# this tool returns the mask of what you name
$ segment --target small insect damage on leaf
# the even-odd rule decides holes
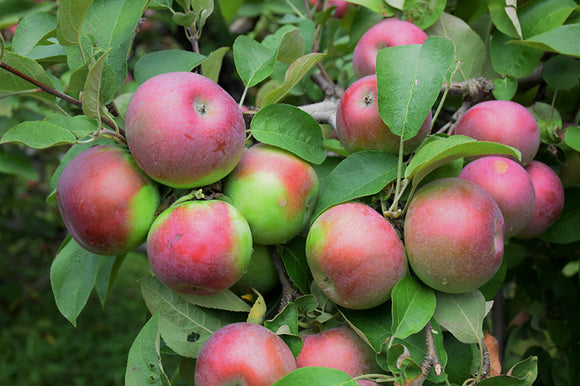
[[[195,332],[191,332],[187,337],[187,341],[193,343],[199,340],[200,336],[201,335]]]

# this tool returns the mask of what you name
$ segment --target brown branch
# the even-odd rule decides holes
[[[268,246],[268,251],[271,257],[279,277],[282,287],[282,297],[280,302],[279,313],[291,302],[292,302],[301,295],[300,291],[293,285],[288,276],[280,256],[275,245],[273,246]]]
[[[439,359],[436,351],[435,346],[433,335],[433,331],[431,322],[429,321],[425,328],[424,328],[427,352],[421,366],[423,374],[425,378],[427,377],[431,368],[434,368],[435,375],[439,376],[443,373],[443,368]]]

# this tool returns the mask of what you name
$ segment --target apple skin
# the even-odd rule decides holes
[[[455,134],[468,136],[481,141],[490,141],[511,146],[521,151],[521,163],[525,166],[534,158],[538,151],[540,143],[540,132],[536,119],[524,106],[512,101],[492,100],[479,103],[471,107],[460,119],[457,123]]]
[[[405,244],[410,265],[415,274],[427,285],[437,290],[448,293],[464,293],[478,288],[492,278],[502,264],[504,247],[504,220],[499,208],[490,195],[473,182],[457,177],[450,177],[436,180],[425,185],[416,192],[409,205],[405,220]]]
[[[247,149],[236,167],[225,180],[223,186],[223,192],[247,219],[251,229],[254,242],[265,245],[282,244],[297,236],[304,228],[315,208],[319,190],[319,184],[318,177],[313,167],[307,162],[287,151],[273,146],[262,144],[257,144]]]
[[[152,179],[174,188],[193,188],[211,184],[223,178],[235,167],[244,151],[245,143],[245,123],[239,106],[227,92],[214,82],[204,76],[189,72],[171,72],[152,77],[139,86],[129,103],[126,115],[126,133],[129,149],[140,166]]]
[[[141,245],[145,240],[160,202],[157,185],[140,170],[128,151],[119,147],[100,145],[91,148],[81,153],[71,160],[63,170],[57,185],[56,196],[61,216],[68,230],[77,243],[87,250],[100,255],[117,255],[125,253]]]
[[[211,335],[202,348],[196,362],[194,374],[195,386],[242,385],[269,386],[290,372],[296,369],[296,361],[291,351],[284,341],[274,333],[261,325],[244,322],[239,322],[224,326]]]
[[[336,128],[337,135],[342,145],[351,153],[364,150],[383,150],[395,155],[399,155],[400,136],[393,134],[389,128],[383,121],[379,115],[377,85],[376,75],[368,75],[356,81],[347,88],[337,107]],[[430,132],[432,115],[430,111],[416,136],[404,141],[404,154],[408,154],[418,147]]]
[[[389,47],[414,44],[423,44],[427,37],[426,33],[412,23],[394,18],[387,18],[376,24],[366,31],[356,45],[353,54],[353,67],[355,75],[359,78],[376,73],[376,58],[379,50]]]
[[[361,339],[352,329],[346,326],[335,327],[315,334],[306,334],[302,336],[303,344],[302,350],[296,360],[298,368],[305,367],[325,367],[337,369],[345,372],[353,377],[365,374],[370,374],[375,373],[378,369],[376,364],[374,351],[365,343]],[[357,383],[364,386],[376,386],[376,383],[368,380],[359,380]]]
[[[242,276],[249,264],[252,252],[252,237],[247,221],[237,209],[224,201],[209,200],[207,201],[189,201],[178,204],[167,209],[159,215],[152,225],[147,238],[147,249],[150,265],[157,278],[167,286],[177,292],[198,295],[209,295],[218,293],[234,285]]]
[[[531,219],[536,201],[533,182],[527,171],[518,163],[508,158],[496,156],[489,156],[476,159],[463,168],[458,177],[466,179],[475,183],[489,193],[500,209],[504,218],[506,238],[512,237],[521,232]]]
[[[407,272],[405,253],[403,244],[391,223],[370,206],[361,203],[351,202],[337,205],[323,212],[312,224],[306,240],[306,257],[315,281],[325,295],[338,305],[351,309],[367,309],[377,306],[390,298],[392,289],[395,285]]]
[[[548,229],[560,216],[563,209],[565,195],[563,186],[561,181],[557,174],[547,165],[539,161],[533,161],[525,167],[532,180],[536,197],[536,202],[531,220],[521,232],[515,238],[528,239],[538,236]]]
[[[231,289],[235,292],[241,294],[246,294],[250,292],[252,288],[256,290],[261,294],[267,294],[278,286],[280,282],[279,277],[269,252],[267,246],[254,243],[252,256],[248,267],[241,278]]]

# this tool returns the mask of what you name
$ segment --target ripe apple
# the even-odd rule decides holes
[[[564,189],[561,181],[557,174],[547,165],[539,161],[533,160],[526,168],[532,180],[536,197],[536,201],[533,213],[531,219],[524,229],[516,236],[518,238],[527,239],[535,237],[541,234],[549,228],[560,216],[563,209],[564,201]]]
[[[536,201],[533,183],[527,171],[518,163],[508,158],[496,156],[489,156],[477,159],[465,166],[458,176],[473,182],[490,194],[500,209],[504,218],[506,238],[512,237],[521,232],[531,219]]]
[[[346,89],[337,107],[336,126],[336,131],[340,141],[347,151],[352,152],[364,150],[383,150],[395,155],[399,155],[400,136],[393,134],[389,128],[383,121],[379,115],[377,85],[376,75],[368,75],[356,81]],[[431,112],[429,112],[418,133],[413,137],[404,142],[404,153],[408,154],[417,148],[429,133],[431,124]]]
[[[428,37],[421,29],[412,23],[394,18],[388,18],[376,24],[366,31],[356,45],[353,54],[353,66],[355,75],[359,78],[376,73],[376,62],[377,52],[382,49],[389,47],[413,44],[423,44]]]
[[[540,131],[535,117],[523,106],[513,101],[497,100],[492,100],[479,103],[471,107],[460,119],[457,123],[455,134],[468,136],[478,140],[495,142],[511,146],[521,151],[521,164],[526,165],[536,156],[540,143]]]
[[[351,202],[337,205],[323,212],[312,224],[306,240],[306,258],[316,283],[329,298],[338,305],[351,309],[367,309],[378,305],[389,299],[394,286],[407,272],[405,253],[403,244],[391,223],[370,206],[361,203]]]
[[[504,246],[504,220],[499,208],[490,195],[473,182],[457,177],[449,177],[433,181],[420,188],[411,200],[406,216],[404,236],[409,262],[414,272],[425,284],[439,291],[450,293],[459,293],[468,292],[477,288],[489,281],[497,271],[502,263]]]
[[[231,289],[237,293],[244,294],[250,292],[252,288],[256,290],[261,294],[266,294],[278,286],[279,282],[279,277],[269,252],[267,246],[253,243],[253,251],[249,265],[242,277]]]
[[[247,219],[251,229],[254,242],[266,245],[280,244],[289,241],[301,232],[313,213],[318,196],[319,186],[318,177],[312,166],[307,162],[287,151],[273,146],[262,144],[257,144],[246,150],[239,163],[233,171],[224,181],[223,192]]]
[[[216,83],[201,75],[189,72],[172,72],[154,76],[140,85],[129,102],[126,115],[126,133],[129,149],[145,173],[158,182],[176,188],[188,188],[199,187],[211,184],[223,178],[235,167],[244,151],[245,143],[245,123],[240,109],[232,97]]]
[[[223,201],[215,200],[206,201],[189,201],[178,204],[167,209],[159,215],[152,225],[147,238],[147,249],[150,265],[157,278],[167,286],[177,292],[198,295],[208,295],[217,293],[230,287],[240,279],[248,266],[252,252],[252,237],[247,221],[235,207]]]
[[[303,344],[302,350],[296,360],[298,368],[312,366],[334,368],[345,372],[353,377],[365,374],[371,374],[376,372],[377,368],[374,351],[350,328],[346,326],[340,326],[317,333],[313,334],[307,334],[302,336]],[[378,385],[374,382],[365,380],[359,380],[357,384],[369,386]]]
[[[244,322],[239,322],[224,326],[211,335],[202,348],[195,364],[194,377],[195,386],[238,385],[269,386],[290,372],[296,369],[296,362],[290,349],[281,338],[271,331],[261,325]]]
[[[140,170],[128,151],[115,146],[99,145],[84,151],[71,160],[63,170],[58,182],[56,194],[59,209],[64,222],[72,237],[86,250],[101,255],[116,255],[125,253],[135,248],[144,242],[160,202],[157,186]]]

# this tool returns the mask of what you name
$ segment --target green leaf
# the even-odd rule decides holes
[[[516,78],[522,78],[530,74],[537,66],[542,56],[543,52],[535,48],[514,44],[505,44],[509,42],[514,42],[510,37],[496,30],[491,37],[490,44],[490,51],[492,64],[495,71],[502,76],[510,75]]]
[[[339,307],[339,311],[357,334],[374,349],[375,352],[380,352],[383,345],[392,335],[391,329],[392,321],[390,304],[386,302],[381,305],[367,310],[351,310]]]
[[[233,20],[241,6],[244,0],[218,0],[219,8],[223,18],[227,24],[230,24]]]
[[[247,312],[250,310],[250,306],[230,290],[225,290],[217,294],[204,296],[184,294],[178,294],[186,301],[191,304],[203,307],[225,310],[236,312]]]
[[[477,384],[479,385],[486,386],[532,386],[536,380],[538,375],[538,357],[532,356],[524,360],[519,362],[511,368],[508,372],[511,375],[501,375],[485,379]]]
[[[57,34],[58,39],[61,45],[66,46],[72,46],[80,43],[81,27],[86,14],[93,0],[61,0],[58,5],[57,14],[58,27]]]
[[[565,144],[569,146],[575,150],[580,152],[580,126],[575,125],[577,126],[568,126],[566,129],[565,135],[564,136],[564,140]]]
[[[542,77],[551,88],[558,90],[565,90],[573,88],[579,84],[580,74],[580,62],[571,57],[562,55],[555,55],[546,60],[542,68]]]
[[[497,78],[493,80],[494,87],[493,92],[494,97],[498,100],[511,100],[517,92],[517,79],[512,76],[507,76],[503,78]]]
[[[42,149],[57,146],[72,144],[76,143],[77,139],[73,133],[61,127],[51,123],[42,121],[25,121],[12,128],[5,133],[0,140],[0,144],[12,142],[21,143],[31,148]]]
[[[334,205],[346,202],[358,198],[375,194],[379,192],[388,184],[395,180],[397,176],[398,159],[393,155],[385,152],[377,151],[362,151],[353,154],[344,159],[328,176],[325,181],[320,190],[320,194],[315,213],[312,217],[312,221],[321,213],[328,208]]]
[[[207,57],[196,53],[183,50],[169,49],[170,50],[157,51],[145,54],[135,63],[134,74],[135,79],[138,83],[142,83],[153,76],[169,72],[184,71],[189,72],[202,63]]]
[[[336,369],[325,367],[302,367],[291,372],[273,384],[271,386],[287,386],[306,385],[329,386],[358,386],[358,383],[354,380],[346,373]]]
[[[194,306],[186,301],[173,291],[153,277],[146,277],[140,281],[143,297],[151,314],[160,313],[160,327],[161,335],[166,344],[179,355],[192,358],[196,358],[205,342],[215,331],[227,324],[237,321],[241,321],[238,313],[233,313]]]
[[[404,20],[411,22],[419,27],[419,28],[424,29],[429,27],[439,19],[445,8],[446,4],[446,0],[405,0],[404,3],[403,12]]]
[[[57,28],[57,20],[55,16],[40,12],[35,12],[27,15],[19,22],[17,30],[12,41],[12,51],[23,56],[28,56],[36,45]]]
[[[562,127],[562,120],[559,111],[549,104],[541,102],[537,102],[528,108],[528,109],[535,117],[539,127],[541,139],[543,143],[553,144],[557,144],[561,142],[561,140],[558,133]]]
[[[160,318],[159,313],[155,313],[143,327],[132,344],[129,352],[125,377],[125,385],[142,385],[147,384],[163,386],[170,385],[170,381],[164,371],[161,360],[160,345],[161,347],[160,330]]]
[[[175,12],[172,16],[172,20],[177,24],[184,27],[188,27],[192,25],[195,21],[197,16],[195,13],[191,12],[186,13],[180,12]]]
[[[527,3],[524,7],[520,9],[518,13],[523,35],[526,38],[548,31],[564,23],[578,5],[572,0],[544,0],[540,1],[535,1]]]
[[[435,319],[440,325],[448,330],[460,341],[467,344],[480,342],[483,338],[482,324],[487,312],[485,298],[478,289],[470,292],[461,294],[455,294],[437,293],[437,305],[434,316]]]
[[[40,177],[39,173],[31,159],[22,153],[12,153],[5,151],[5,149],[0,148],[0,173],[12,175],[20,177],[30,181],[38,181]]]
[[[282,246],[281,258],[288,275],[291,280],[298,289],[304,294],[310,293],[310,284],[313,280],[311,272],[307,262],[305,251],[306,237],[297,236]]]
[[[393,289],[392,294],[392,313],[393,317],[392,328],[393,338],[398,338],[403,339],[422,330],[432,317],[436,306],[436,300],[434,291],[420,284],[417,280],[410,276],[406,276],[397,283]]]
[[[489,4],[489,11],[493,22],[499,31],[511,37],[523,39],[521,27],[517,12],[517,0],[491,0]]]
[[[202,30],[208,17],[209,18],[213,12],[214,8],[214,0],[191,0],[191,7],[193,11],[197,18],[197,29]]]
[[[103,78],[103,71],[107,54],[106,52],[90,66],[82,93],[81,95],[82,109],[85,115],[100,120],[102,104],[103,103],[101,91],[101,82]]]
[[[326,152],[323,145],[323,136],[320,126],[312,116],[296,107],[291,105],[279,104],[273,104],[262,109],[253,117],[251,125],[251,131],[254,137],[260,142],[280,147],[289,151],[309,162],[319,164],[326,158]]]
[[[276,103],[285,97],[292,88],[297,85],[300,81],[325,55],[321,53],[311,53],[300,57],[293,62],[288,68],[286,72],[284,83],[269,93],[262,99],[260,108]]]
[[[285,306],[283,310],[276,315],[273,319],[264,321],[264,326],[280,336],[287,344],[296,358],[299,354],[303,345],[302,339],[298,336],[298,326],[299,310],[296,304],[299,300],[296,298],[296,302],[291,302]],[[308,295],[303,297],[315,303],[314,297],[312,295]]]
[[[56,125],[69,131],[74,134],[76,138],[80,139],[86,137],[98,129],[98,124],[96,120],[84,115],[68,116],[57,113],[51,113],[46,116],[45,121]]]
[[[96,278],[95,281],[95,289],[100,300],[102,307],[104,307],[110,290],[123,261],[124,261],[126,255],[120,255],[118,256],[103,256],[99,258]]]
[[[440,92],[442,84],[454,59],[454,50],[452,42],[448,39],[436,37],[430,37],[421,45],[410,45],[391,47],[379,51],[377,58],[377,71],[378,105],[381,117],[393,133],[406,140],[416,135],[436,100]]]
[[[4,51],[1,61],[10,66],[16,69],[22,73],[50,87],[54,87],[53,82],[44,70],[41,65],[31,59],[9,51]],[[17,91],[31,90],[38,88],[35,85],[19,77],[4,69],[0,69],[0,92],[5,92],[9,93]],[[40,93],[38,94],[30,94],[39,98],[51,101],[55,101],[55,96],[45,93]]]
[[[262,45],[266,46],[273,52],[277,52],[276,59],[282,62],[291,63],[303,55],[305,46],[304,38],[299,29],[290,25],[286,25],[276,31],[276,33],[266,36],[262,42]]]
[[[212,51],[201,64],[202,71],[203,75],[217,83],[219,79],[219,75],[222,67],[223,59],[225,55],[229,49],[229,47],[221,47],[217,49]]]
[[[550,30],[523,40],[513,40],[508,42],[518,45],[534,48],[538,50],[563,54],[580,58],[580,47],[577,43],[580,39],[580,24],[568,24],[566,25],[562,25]]]
[[[74,240],[71,237],[64,245],[57,255],[51,266],[50,273],[51,284],[57,307],[63,316],[71,322],[76,328],[76,321],[81,312],[86,304],[96,280],[99,256],[84,249]]]
[[[484,67],[487,56],[487,51],[483,42],[479,35],[466,23],[458,17],[444,12],[439,19],[426,31],[429,35],[437,36],[446,38],[452,41],[455,47],[455,59],[459,64],[457,72],[454,76],[453,81],[458,82],[477,77],[483,76]]]
[[[349,3],[358,4],[363,6],[375,12],[384,16],[391,16],[395,14],[395,9],[387,4],[384,0],[348,0]]]
[[[233,45],[234,60],[237,71],[245,86],[249,88],[254,86],[271,75],[274,69],[276,61],[276,52],[269,48],[244,35],[240,35],[235,41]]]

